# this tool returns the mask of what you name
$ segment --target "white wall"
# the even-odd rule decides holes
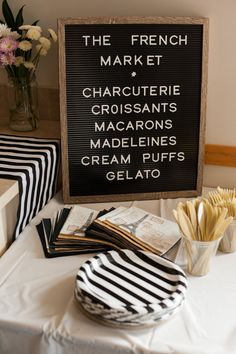
[[[236,145],[235,133],[236,129],[236,0],[136,0],[59,0],[55,1],[41,0],[8,0],[15,13],[25,3],[25,22],[31,22],[39,18],[39,24],[44,28],[51,27],[57,29],[57,18],[64,17],[94,16],[189,16],[208,17],[210,21],[209,48],[208,98],[207,111],[206,134],[206,144]],[[46,58],[42,58],[38,72],[38,81],[41,86],[58,87],[58,59],[56,45]],[[223,184],[228,187],[234,187],[236,179],[236,168],[225,169],[207,165],[204,172],[204,182],[208,185]]]

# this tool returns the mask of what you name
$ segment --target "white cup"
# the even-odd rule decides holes
[[[191,240],[184,238],[185,253],[186,257],[187,267],[187,272],[192,275],[201,276],[205,275],[209,272],[211,259],[216,254],[219,244],[221,238],[211,241],[203,241]]]
[[[222,252],[230,253],[231,252],[235,252],[236,250],[236,220],[234,220],[227,228],[219,245],[219,250]]]

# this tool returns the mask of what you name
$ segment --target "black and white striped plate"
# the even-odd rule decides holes
[[[167,309],[161,313],[152,312],[150,313],[146,312],[144,313],[127,311],[126,313],[115,309],[105,309],[100,307],[99,305],[95,306],[88,302],[82,300],[78,292],[75,290],[75,297],[81,306],[85,313],[89,315],[100,322],[107,324],[113,324],[116,326],[124,327],[125,326],[139,327],[142,326],[151,326],[157,324],[159,321],[167,319],[178,311],[183,304],[184,300],[171,309]]]
[[[119,251],[109,251],[98,255],[85,262],[80,268],[77,275],[75,290],[76,298],[87,312],[100,317],[108,321],[135,323],[144,323],[168,316],[182,305],[184,300],[187,287],[187,281],[184,272],[175,264],[154,254],[142,251],[121,250]]]

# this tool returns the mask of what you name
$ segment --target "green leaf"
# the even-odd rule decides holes
[[[7,25],[7,26],[13,30],[16,30],[15,21],[14,22],[14,17],[10,8],[8,4],[7,0],[3,0],[2,5],[2,12]]]
[[[23,10],[25,5],[23,5],[20,9],[17,15],[15,20],[15,24],[17,28],[21,26],[21,24],[22,26],[24,22],[23,15]]]
[[[36,20],[33,24],[32,22],[32,26],[36,26],[39,21],[40,20]]]

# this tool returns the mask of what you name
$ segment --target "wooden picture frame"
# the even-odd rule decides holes
[[[59,46],[60,117],[61,127],[63,196],[65,203],[75,203],[191,197],[201,194],[204,156],[208,50],[208,18],[174,17],[132,17],[124,18],[79,18],[58,20]]]

